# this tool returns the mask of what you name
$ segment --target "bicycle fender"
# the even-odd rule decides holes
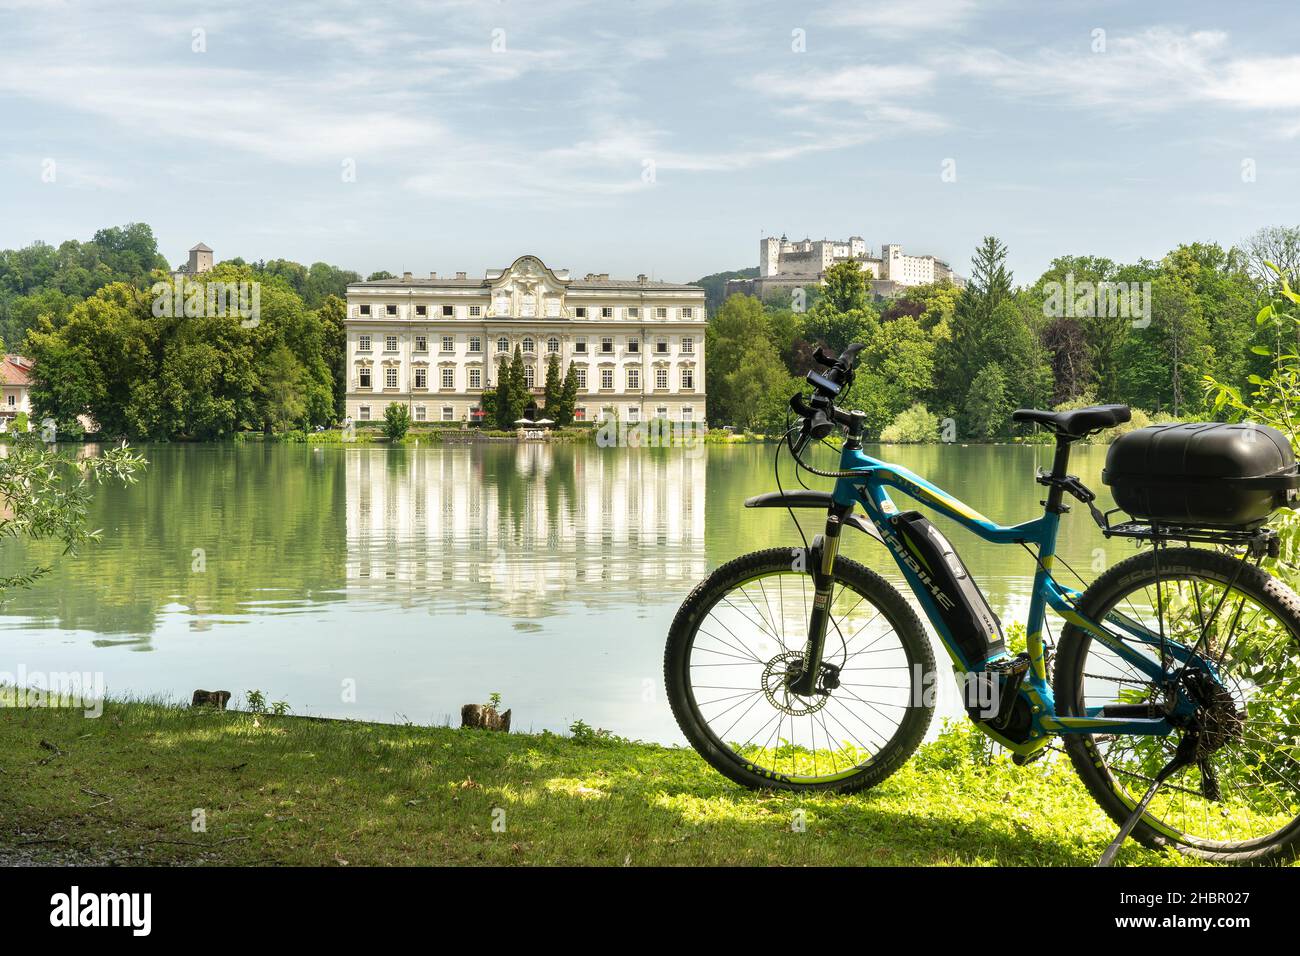
[[[763,493],[746,499],[743,505],[747,508],[817,508],[829,510],[833,503],[832,495],[828,492],[801,489],[796,491]],[[854,513],[845,518],[845,524],[867,534],[882,544],[886,543],[883,537],[871,522],[862,514]]]

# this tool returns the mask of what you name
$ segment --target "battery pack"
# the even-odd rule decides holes
[[[987,660],[1005,654],[1005,641],[999,621],[953,547],[932,522],[919,512],[909,511],[897,515],[892,522],[906,552],[899,554],[921,581],[937,608],[950,637],[970,671],[981,669]]]

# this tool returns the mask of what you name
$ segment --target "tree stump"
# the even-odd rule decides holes
[[[500,714],[490,706],[478,704],[467,704],[462,707],[462,729],[469,728],[506,732],[510,730],[511,713],[509,709]]]
[[[210,706],[224,711],[231,696],[230,692],[225,690],[209,691],[200,689],[193,692],[192,707]]]

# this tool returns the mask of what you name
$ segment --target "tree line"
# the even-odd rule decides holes
[[[786,426],[788,397],[799,388],[818,344],[836,353],[853,341],[866,343],[857,380],[843,402],[866,412],[869,436],[909,440],[928,439],[945,420],[964,441],[1014,436],[1009,413],[1018,406],[1054,407],[1120,401],[1155,416],[1195,418],[1227,413],[1207,399],[1207,380],[1243,388],[1269,372],[1277,331],[1253,321],[1279,281],[1269,262],[1294,284],[1300,267],[1300,226],[1263,229],[1235,248],[1200,242],[1181,245],[1159,260],[1124,263],[1084,254],[1058,257],[1031,285],[1017,285],[1006,265],[1006,247],[991,236],[976,250],[964,289],[947,282],[912,287],[893,300],[873,296],[868,279],[851,263],[834,266],[797,309],[789,296],[766,302],[734,294],[713,311],[707,335],[706,387],[710,422],[779,435]],[[230,315],[157,314],[151,285],[171,276],[148,225],[132,224],[97,231],[91,240],[0,251],[0,336],[35,360],[33,401],[38,417],[53,416],[64,433],[78,431],[78,416],[89,415],[109,434],[151,440],[220,438],[245,429],[281,430],[329,426],[344,417],[346,286],[360,275],[324,263],[231,259],[195,279],[196,284],[258,282],[261,294],[259,322],[251,326]],[[483,396],[484,422],[510,429],[534,401],[517,348]],[[573,421],[578,374],[549,358],[539,408],[560,425]],[[1137,310],[1115,308],[1115,287],[1138,292]]]
[[[1279,281],[1269,262],[1294,281],[1300,266],[1300,227],[1263,229],[1237,248],[1197,242],[1179,246],[1161,259],[1125,264],[1098,256],[1059,256],[1032,285],[1017,286],[1006,264],[1007,247],[995,237],[986,237],[972,258],[971,276],[962,289],[947,281],[910,288],[894,300],[873,298],[867,278],[853,262],[832,266],[811,307],[799,312],[787,301],[765,303],[749,296],[731,295],[712,319],[707,339],[709,416],[712,423],[781,435],[787,426],[786,401],[800,386],[817,344],[837,353],[852,341],[866,343],[857,379],[842,403],[865,411],[869,436],[889,440],[935,440],[945,419],[962,440],[1001,439],[1018,433],[1009,416],[1016,407],[1069,407],[1097,403],[1124,403],[1144,412],[1139,420],[1208,418],[1216,415],[1210,381],[1247,385],[1268,370],[1273,332],[1254,321]]]

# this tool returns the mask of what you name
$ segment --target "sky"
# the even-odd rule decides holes
[[[1160,257],[1183,241],[1238,242],[1262,226],[1300,224],[1300,45],[1294,30],[1294,3],[910,0],[901,3],[620,0],[480,0],[169,3],[0,0],[0,248],[89,237],[100,227],[147,221],[173,264],[201,240],[222,258],[319,260],[360,271],[480,274],[531,253],[556,268],[678,281],[757,264],[759,237],[863,238],[946,259],[963,275],[982,235],[1001,237],[1017,280],[1029,284],[1060,254],[1094,254],[1122,261]]]

